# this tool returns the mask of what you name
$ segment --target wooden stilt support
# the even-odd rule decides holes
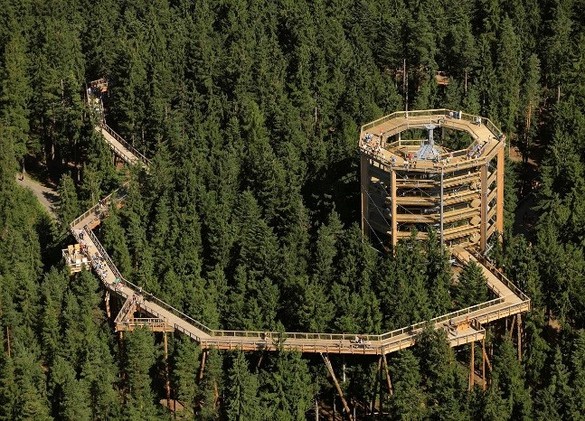
[[[219,404],[219,390],[217,380],[215,380],[214,383],[214,403],[213,408],[216,409],[218,408]]]
[[[315,400],[315,421],[319,421],[319,403],[317,397]]]
[[[167,404],[168,409],[171,410],[170,402],[171,398],[170,382],[169,375],[168,352],[168,347],[167,332],[163,332],[164,346],[165,371],[165,384]]]
[[[472,390],[474,385],[475,377],[474,378],[475,372],[475,357],[474,353],[475,347],[475,342],[471,342],[470,364],[469,385],[469,390]]]
[[[521,314],[517,314],[516,316],[517,326],[517,336],[518,356],[518,360],[521,361],[522,359],[522,323]]]
[[[107,290],[104,297],[105,301],[106,313],[109,320],[111,317],[110,298],[110,294],[109,290]]]
[[[487,386],[486,371],[486,360],[485,343],[485,339],[486,338],[482,339],[482,370],[483,386],[483,390],[485,391]]]
[[[515,323],[514,316],[510,317],[507,317],[506,320],[506,325],[507,333],[512,340],[513,337],[514,330],[515,326]],[[510,321],[511,318],[511,323]]]
[[[488,357],[487,353],[485,349],[485,345],[484,344],[483,355],[483,356],[491,373],[492,369],[492,366]]]
[[[378,372],[379,382],[379,391],[378,389],[379,397],[379,402],[378,413],[380,414],[383,412],[385,396],[384,390],[383,377],[383,372],[381,368]]]
[[[263,362],[264,353],[261,353],[259,357],[257,365],[257,369],[259,369],[261,366],[262,360]]]
[[[373,416],[375,408],[376,400],[377,395],[379,394],[377,392],[379,388],[380,377],[381,378],[380,374],[382,367],[382,358],[380,358],[378,362],[378,370],[376,371],[376,375],[373,390],[372,396],[372,400],[370,406],[370,414]]]
[[[392,384],[388,365],[386,356],[384,353],[382,357],[386,378],[386,379],[388,390],[389,395],[392,396],[393,394],[393,388]]]
[[[332,379],[342,402],[345,412],[350,421],[353,421],[353,417],[347,402],[343,394],[343,392],[336,377],[331,363],[329,359],[326,354],[321,354],[322,357]]]
[[[199,374],[198,377],[198,381],[201,381],[203,377],[206,360],[207,355],[208,351],[206,350],[204,350],[202,354],[202,356]]]

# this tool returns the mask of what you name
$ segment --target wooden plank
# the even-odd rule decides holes
[[[361,165],[361,212],[362,218],[361,223],[362,233],[368,238],[370,238],[370,231],[368,227],[366,219],[369,214],[369,208],[368,191],[370,183],[370,179],[368,173],[369,161],[366,155],[362,153],[360,161]]]
[[[391,220],[391,234],[392,248],[395,249],[398,239],[397,232],[398,234],[398,220],[397,201],[396,190],[397,192],[396,184],[397,182],[396,171],[392,169],[391,174]]]
[[[497,229],[502,235],[504,230],[504,169],[505,160],[504,149],[503,145],[497,155],[497,184],[496,188],[498,193],[497,194],[497,199],[496,208],[497,206],[496,225]]]
[[[487,243],[487,185],[488,170],[487,165],[483,165],[481,169],[481,201],[482,201],[480,210],[481,210],[480,240],[480,248],[482,251],[486,249]]]

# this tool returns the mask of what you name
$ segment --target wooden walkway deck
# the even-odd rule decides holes
[[[450,116],[451,111],[444,109],[401,112],[394,113],[363,126],[361,130],[360,148],[366,150],[368,145],[365,139],[367,133],[374,135],[377,142],[381,138],[386,140],[405,130],[412,129],[424,129],[429,125],[434,125],[438,128],[443,128],[467,131],[476,143],[483,145],[480,155],[470,154],[474,144],[465,150],[442,154],[438,162],[421,160],[416,163],[416,167],[408,166],[409,170],[421,171],[442,169],[446,172],[476,167],[479,164],[494,157],[497,152],[497,147],[504,138],[503,134],[487,119],[481,119],[481,125],[475,121],[476,116],[465,114],[460,118]],[[373,153],[367,150],[368,154],[374,156],[386,165],[390,165],[400,168],[407,168],[407,161],[405,157],[391,152],[384,147]],[[415,152],[421,146],[408,140],[390,144],[394,149],[403,147],[404,151]]]
[[[124,200],[113,193],[101,201],[71,223],[70,228],[77,241],[84,246],[92,267],[108,290],[126,299],[133,300],[133,306],[150,315],[148,319],[116,320],[117,330],[131,330],[137,326],[146,325],[152,321],[154,331],[179,331],[189,336],[204,349],[211,349],[255,351],[295,350],[304,353],[322,353],[383,355],[410,347],[415,343],[417,335],[429,324],[435,328],[447,330],[448,340],[452,347],[484,339],[485,332],[481,325],[496,320],[530,310],[530,299],[492,267],[488,268],[489,262],[481,262],[469,251],[460,247],[453,248],[453,255],[462,263],[476,261],[480,266],[496,299],[438,317],[427,322],[422,322],[380,335],[358,334],[246,331],[213,330],[148,293],[124,278],[92,231],[99,224],[112,201]],[[150,162],[104,124],[96,128],[116,155],[129,164],[139,164],[147,168]]]
[[[100,224],[103,213],[114,197],[109,197],[89,210],[71,224],[71,230],[76,239],[87,248],[86,253],[92,262],[92,266],[107,289],[125,299],[136,296],[140,310],[150,315],[157,321],[166,323],[170,330],[177,330],[189,336],[205,349],[238,349],[249,351],[286,349],[299,351],[305,353],[324,353],[382,355],[410,347],[415,343],[416,337],[428,323],[423,322],[379,335],[287,332],[283,334],[277,332],[212,330],[124,279],[91,229]],[[480,324],[486,323],[526,311],[530,308],[530,300],[510,282],[491,271],[467,250],[457,247],[452,250],[455,257],[463,263],[474,260],[481,266],[490,288],[498,298],[485,303],[438,317],[428,322],[438,329],[446,329],[451,347],[483,339],[485,333]],[[129,322],[128,331],[137,325]],[[459,329],[449,329],[457,325]],[[355,341],[357,336],[362,341]]]

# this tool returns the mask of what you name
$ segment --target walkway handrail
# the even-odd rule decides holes
[[[506,300],[502,297],[500,297],[495,299],[452,312],[433,318],[428,321],[424,321],[402,328],[380,335],[382,340],[388,340],[395,336],[405,333],[424,328],[428,323],[435,324],[469,314],[475,311],[502,303]]]
[[[101,127],[119,142],[130,152],[136,156],[142,163],[143,165],[148,166],[150,165],[150,160],[141,153],[133,146],[129,143],[120,135],[104,122],[102,121],[100,124]]]
[[[390,345],[395,346],[403,342],[410,343],[411,339],[403,338],[396,342],[391,340],[400,335],[408,333],[414,336],[428,324],[436,324],[473,313],[475,311],[497,305],[505,302],[505,297],[501,297],[482,303],[452,312],[402,328],[381,334],[332,333],[314,332],[287,332],[228,330],[213,330],[165,302],[161,300],[124,278],[97,237],[89,227],[85,225],[84,230],[91,239],[99,253],[112,273],[117,277],[127,286],[143,295],[148,300],[140,304],[146,311],[151,313],[157,318],[164,321],[164,316],[148,306],[148,302],[154,303],[190,324],[209,336],[205,341],[223,342],[218,338],[248,338],[256,340],[263,339],[291,339],[343,341],[352,341],[358,334],[361,340],[369,342],[376,348],[382,348]],[[500,314],[504,312],[510,312],[514,309],[526,306],[530,299],[494,310],[494,314]],[[527,296],[502,275],[507,285],[512,285],[511,290],[523,299]],[[200,341],[203,339],[190,332],[179,324],[175,323],[174,328],[186,333]],[[489,319],[490,313],[479,317]],[[97,205],[89,210],[94,211]],[[110,194],[108,201],[112,199]],[[458,341],[464,337],[459,337]]]
[[[122,323],[122,319],[127,313],[129,309],[133,303],[132,298],[128,297],[123,304],[116,317],[114,321],[115,324]]]
[[[221,337],[260,338],[265,337],[287,339],[285,338],[314,340],[351,340],[355,338],[356,333],[334,333],[312,332],[276,332],[259,330],[255,331],[235,330],[213,330],[167,303],[148,293],[138,286],[124,278],[101,243],[92,231],[86,227],[85,231],[94,243],[99,252],[114,275],[135,291],[139,292],[150,301],[157,304],[166,310],[194,325],[200,330],[212,337]],[[375,342],[387,341],[399,335],[421,329],[429,323],[435,324],[468,314],[478,310],[498,304],[506,301],[502,296],[493,300],[482,303],[436,317],[427,321],[419,322],[403,328],[398,329],[378,335],[359,335],[363,340]]]
[[[511,281],[507,277],[489,260],[484,256],[480,254],[473,250],[468,250],[470,254],[489,270],[495,276],[503,283],[516,295],[521,298],[522,301],[530,301],[530,298]]]
[[[120,272],[111,259],[109,255],[105,249],[99,241],[93,232],[89,227],[85,226],[84,229],[85,233],[89,236],[94,244],[100,255],[104,260],[106,264],[115,277],[120,279],[120,281],[124,279]]]
[[[114,197],[116,195],[123,191],[121,188],[115,190],[111,193],[96,203],[85,212],[70,223],[70,228],[72,229],[88,216],[102,206],[106,206]],[[118,197],[115,199],[120,202],[125,196],[125,195]]]
[[[431,117],[438,116],[448,117],[452,113],[460,113],[461,119],[464,119],[468,121],[476,121],[478,118],[488,129],[492,133],[496,139],[501,139],[503,135],[500,129],[495,126],[492,121],[488,118],[443,108],[439,109],[423,110],[401,111],[395,112],[380,118],[364,125],[360,128],[362,133],[378,125],[396,118],[405,118],[427,116]]]

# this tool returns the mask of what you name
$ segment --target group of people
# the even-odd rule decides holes
[[[88,256],[89,254],[88,248],[86,244],[81,240],[80,239],[79,245],[80,243],[80,252],[85,255]],[[82,239],[83,238],[82,235],[84,234],[81,234],[80,238]]]
[[[486,143],[485,143],[481,145],[480,144],[476,144],[469,150],[467,154],[467,158],[470,159],[478,158],[483,152]]]
[[[364,137],[364,143],[363,148],[366,152],[370,154],[377,155],[380,153],[381,149],[381,135],[378,142],[374,141],[374,135],[370,133],[366,133]]]
[[[91,257],[92,267],[93,265],[94,269],[98,275],[102,280],[102,281],[106,281],[107,274],[106,263],[104,258],[99,255],[100,254],[96,252],[94,256]]]
[[[405,156],[404,163],[404,168],[407,170],[411,168],[416,168],[417,164],[417,160],[414,154],[415,153],[410,152]],[[396,159],[393,156],[394,160]]]
[[[114,290],[117,291],[123,286],[123,284],[121,278],[117,277],[116,277],[113,284],[114,284]]]

